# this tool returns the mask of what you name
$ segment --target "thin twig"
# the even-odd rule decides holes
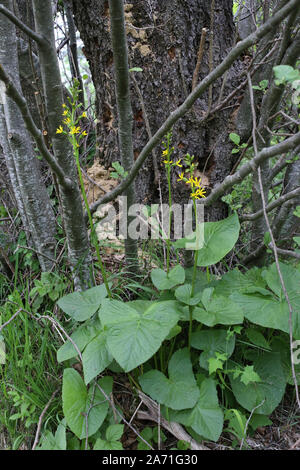
[[[289,200],[300,195],[300,188],[298,188],[294,190],[287,193],[282,196],[281,196],[267,206],[266,207],[266,212],[270,212],[271,211],[280,205]],[[264,215],[263,209],[260,210],[252,214],[245,214],[240,216],[240,220],[241,222],[246,221],[253,221],[259,218],[260,217]]]
[[[202,28],[201,37],[198,52],[197,57],[197,61],[195,69],[193,74],[192,85],[192,91],[196,87],[198,79],[200,68],[202,61],[204,50],[205,40],[206,38],[207,28]]]
[[[152,446],[142,437],[136,429],[132,426],[130,422],[127,421],[115,406],[113,402],[112,402],[110,398],[105,392],[101,386],[98,386],[100,385],[96,383],[96,385],[101,392],[110,404],[115,411],[120,417],[125,424],[143,441],[146,445],[148,445],[151,450],[154,450]]]
[[[254,412],[255,411],[264,404],[265,400],[265,398],[261,403],[252,409],[249,417],[246,422],[245,426],[242,441],[241,439],[240,450],[242,450],[243,449],[244,441],[245,440],[248,427],[249,424]]]
[[[258,174],[258,178],[262,202],[264,216],[266,223],[271,238],[273,253],[274,251],[275,262],[280,281],[284,295],[288,305],[289,313],[289,327],[290,349],[290,353],[292,374],[294,385],[295,385],[296,399],[299,408],[300,410],[300,400],[298,386],[293,357],[293,310],[280,268],[278,255],[278,251],[274,237],[268,217],[267,212],[263,186],[260,166],[259,165],[257,170]],[[254,152],[256,156],[258,153],[256,137],[256,116],[254,100],[253,94],[252,83],[250,75],[248,73],[248,78],[250,98],[251,108],[253,120],[252,132],[253,140]]]
[[[0,334],[1,332],[1,331],[17,317],[23,310],[22,308],[20,309],[12,315],[10,319],[2,325],[0,327]]]
[[[55,396],[58,393],[59,389],[56,389],[52,394],[49,400],[43,410],[40,416],[38,421],[38,425],[35,437],[34,443],[32,447],[32,450],[35,450],[39,440],[40,430],[41,432],[42,421],[45,414]]]
[[[283,256],[293,257],[294,258],[300,260],[300,253],[295,252],[290,250],[287,250],[276,247],[277,252]],[[269,243],[269,248],[271,248],[274,252],[274,248],[272,244],[272,243]]]

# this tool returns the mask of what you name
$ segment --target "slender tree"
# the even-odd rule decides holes
[[[31,29],[15,16],[12,9],[0,4],[1,20],[9,25],[8,18],[32,39],[36,42],[38,52],[48,123],[49,133],[51,137],[54,155],[50,153],[46,147],[41,133],[34,123],[26,102],[7,74],[4,68],[0,66],[0,78],[5,84],[6,93],[14,100],[22,114],[23,118],[28,129],[34,138],[40,151],[58,177],[59,189],[59,194],[63,211],[62,215],[68,246],[68,257],[70,265],[73,271],[75,288],[80,289],[85,288],[92,283],[89,245],[86,225],[84,219],[81,196],[77,180],[77,172],[72,148],[67,136],[63,134],[57,134],[56,131],[62,123],[63,101],[63,92],[54,39],[54,28],[52,14],[52,2],[48,0],[42,3],[33,1],[33,8],[35,24],[35,30]]]
[[[55,241],[55,219],[49,196],[45,186],[42,181],[38,166],[38,161],[29,135],[27,131],[19,109],[14,101],[7,95],[5,87],[1,86],[1,92],[2,112],[0,130],[0,138],[1,144],[8,168],[12,186],[14,190],[18,207],[27,236],[28,242],[34,248],[38,254],[40,265],[43,270],[50,270],[53,264]],[[5,16],[0,15],[0,61],[14,81],[16,87],[21,93],[18,62],[16,28]],[[13,8],[11,0],[6,0],[1,3],[9,9]]]
[[[122,165],[127,172],[131,171],[134,162],[132,132],[132,123],[133,119],[130,96],[129,73],[128,59],[123,0],[109,0],[112,45],[114,62],[117,106],[118,112],[118,127],[120,154]],[[130,238],[128,233],[125,242],[125,248],[126,260],[132,270],[138,264],[137,259],[137,241]],[[134,184],[130,184],[124,193],[127,201],[127,207],[130,208],[136,201]],[[124,214],[123,217],[127,217],[127,228],[133,218]]]

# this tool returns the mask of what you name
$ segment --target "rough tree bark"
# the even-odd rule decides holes
[[[75,289],[87,288],[91,281],[89,243],[84,218],[80,191],[77,182],[77,173],[74,159],[73,150],[67,136],[62,134],[56,134],[56,130],[61,124],[62,118],[63,90],[56,51],[55,45],[53,19],[52,16],[52,4],[50,0],[46,0],[42,2],[35,0],[33,2],[33,8],[36,32],[44,39],[38,42],[38,52],[48,119],[49,132],[52,137],[53,150],[56,160],[61,166],[65,174],[74,183],[70,189],[60,185],[60,194],[63,213],[64,226],[68,243],[69,261],[73,270]]]
[[[1,101],[3,105],[1,123],[1,133],[0,137],[2,149],[5,157],[11,181],[15,194],[24,227],[29,231],[28,239],[38,253],[40,265],[43,270],[49,270],[53,264],[50,260],[54,258],[55,235],[55,219],[49,196],[41,178],[34,149],[20,112],[13,100],[7,96],[5,87],[1,85]],[[0,14],[0,63],[9,73],[19,91],[21,90],[18,65],[17,40],[15,26],[4,16]],[[12,4],[11,0],[2,1],[3,6],[12,9]]]
[[[116,97],[118,116],[118,132],[121,161],[124,168],[128,173],[131,170],[134,160],[132,136],[132,124],[133,118],[131,105],[130,86],[128,64],[128,52],[125,28],[123,2],[122,0],[110,0],[109,3],[111,30],[111,36],[113,52],[115,74],[116,90]],[[125,249],[126,261],[130,269],[133,273],[137,270],[138,262],[138,253],[137,240],[132,238],[128,235],[125,239]],[[124,194],[126,196],[128,208],[133,206],[136,202],[135,187],[134,183],[129,186]],[[127,226],[135,217],[127,215]]]
[[[233,44],[235,32],[232,16],[232,2],[228,0],[213,2],[206,0],[190,0],[162,1],[154,0],[133,0],[125,4],[125,12],[130,61],[131,67],[141,67],[143,71],[134,75],[137,86],[132,82],[132,88],[134,125],[133,130],[134,154],[136,159],[149,137],[145,121],[145,109],[150,125],[150,129],[153,135],[169,114],[181,104],[191,90],[193,77],[203,28],[207,29],[204,51],[199,74],[199,80],[221,61]],[[117,118],[113,76],[113,59],[109,34],[110,28],[108,9],[108,1],[88,0],[83,3],[78,0],[73,0],[73,10],[77,26],[84,44],[84,51],[90,66],[97,96],[96,111],[99,122],[97,128],[97,147],[101,158],[107,166],[113,161],[119,160],[119,153],[117,141]],[[230,172],[234,162],[228,137],[231,127],[232,108],[222,111],[206,124],[199,124],[199,119],[209,110],[211,98],[214,103],[218,101],[223,80],[219,79],[214,85],[212,90],[205,93],[195,104],[192,111],[176,124],[173,131],[174,158],[180,158],[187,153],[194,154],[207,183],[211,188],[224,179]],[[136,183],[136,191],[139,202],[159,202],[159,185],[154,173],[153,160],[148,159],[138,177]],[[229,72],[222,93],[229,93],[237,84],[241,65],[237,62]],[[216,220],[226,216],[226,206],[218,200],[207,212],[209,220]],[[173,172],[174,202],[185,202],[189,196],[184,187],[176,182],[177,175]],[[167,200],[167,188],[160,153],[156,151],[156,156],[163,199]],[[215,3],[214,12],[210,9]]]

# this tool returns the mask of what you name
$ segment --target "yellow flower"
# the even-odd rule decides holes
[[[70,124],[71,120],[69,117],[64,120],[63,121],[66,125]]]
[[[193,180],[194,185],[199,188],[201,188],[200,184],[201,180],[201,178],[199,178],[195,177]]]
[[[205,189],[200,187],[196,192],[197,196],[199,196],[203,198],[207,197],[205,195],[206,192]]]
[[[83,131],[81,135],[82,136],[86,136],[89,134],[85,131]]]
[[[65,103],[61,106],[64,108],[66,108],[67,107]]]
[[[62,126],[58,126],[60,127],[56,130],[56,134],[64,133],[63,132],[63,127]]]
[[[80,126],[72,126],[70,132],[71,135],[78,134],[80,131]]]
[[[164,160],[163,163],[167,164],[171,164],[174,162],[171,160]]]
[[[179,175],[179,179],[178,177],[177,181],[180,181],[184,180],[184,172],[183,172]]]
[[[180,158],[175,164],[177,164],[175,165],[182,168],[182,164],[181,163],[180,164],[181,160]]]
[[[68,110],[67,109],[63,112],[63,116],[66,116],[68,114]]]
[[[186,181],[186,184],[190,184],[192,186],[194,182],[192,177],[190,177],[189,180]]]
[[[168,149],[167,149],[163,151],[162,155],[165,156],[168,154]]]
[[[82,118],[86,118],[87,116],[86,112],[84,111],[81,116]]]
[[[199,188],[190,194],[190,197],[194,199],[196,199],[205,198],[206,196],[205,197],[205,192],[206,192],[204,188],[199,187]]]

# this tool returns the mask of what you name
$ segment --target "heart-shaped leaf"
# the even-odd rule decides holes
[[[198,252],[198,257],[197,262],[198,266],[203,266],[203,267],[215,264],[225,257],[225,255],[231,251],[238,239],[240,228],[239,220],[236,213],[225,219],[217,222],[208,222],[204,223],[204,245]]]
[[[239,324],[243,322],[243,312],[240,306],[230,298],[216,295],[211,288],[208,288],[203,291],[202,298],[202,304],[204,304],[204,308],[196,306],[193,311],[193,318],[201,323],[205,324],[207,326],[214,326],[217,324],[228,325]]]
[[[86,429],[88,429],[88,436],[95,434],[102,424],[108,412],[109,404],[102,392],[97,388],[90,387],[89,390],[87,388],[78,372],[74,368],[69,368],[64,370],[62,392],[63,410],[67,423],[72,432],[80,439],[86,438]],[[112,391],[112,377],[104,377],[98,381],[99,386],[104,390],[105,394],[109,396]]]
[[[240,305],[246,318],[253,323],[257,324],[264,327],[278,329],[289,334],[289,307],[283,292],[275,263],[262,273],[272,291],[261,291],[250,293],[234,293],[229,297],[235,302]],[[284,263],[280,263],[280,268],[292,308],[293,314],[292,318],[293,322],[293,333],[294,339],[300,339],[300,274],[298,270]]]
[[[177,301],[153,302],[148,301],[130,302],[124,303],[119,301],[105,299],[99,312],[100,319],[103,326],[107,327],[107,345],[109,351],[125,372],[128,372],[146,361],[155,354],[170,331],[177,324],[179,317],[179,311],[176,307]]]
[[[258,414],[270,415],[280,402],[285,392],[286,381],[279,353],[265,353],[254,360],[254,370],[258,375],[261,381],[259,382],[251,382],[246,385],[241,381],[239,377],[234,378],[234,374],[230,374],[230,380],[233,392],[239,404],[241,405],[249,411],[252,411],[255,407],[260,406],[254,411]]]
[[[181,423],[192,428],[197,433],[204,438],[214,441],[218,440],[222,431],[223,425],[223,412],[219,405],[218,400],[215,382],[211,379],[208,378],[203,380],[200,387],[200,394],[196,404],[192,410],[176,411],[170,411],[170,420]]]
[[[179,284],[183,283],[185,279],[185,272],[183,266],[178,265],[173,268],[167,273],[160,268],[154,269],[151,273],[151,279],[153,283],[158,290],[170,289]]]
[[[108,365],[112,362],[113,358],[109,352],[106,345],[106,331],[104,331],[99,334],[88,344],[83,353],[83,365],[84,379],[86,384],[88,384],[99,374],[105,370]]]
[[[168,368],[169,378],[168,378],[161,372],[157,370],[152,370],[142,375],[139,379],[143,391],[159,403],[176,410],[180,410],[193,407],[197,401],[199,395],[199,391],[193,373],[192,366],[188,350],[187,348],[175,352],[170,360]]]
[[[198,304],[201,300],[202,293],[198,291],[192,295],[192,286],[189,284],[183,284],[185,285],[180,286],[176,289],[175,294],[176,298],[183,303],[190,306],[194,306]]]
[[[103,300],[107,295],[106,286],[103,284],[98,286],[94,287],[82,292],[74,292],[63,297],[57,302],[58,306],[66,313],[76,321],[84,321],[91,317],[99,308]]]
[[[74,332],[71,336],[72,341],[73,341],[81,352],[82,352],[86,345],[101,331],[101,326],[98,318],[91,321],[86,324],[79,326]],[[68,340],[58,349],[57,354],[57,358],[58,362],[65,361],[78,355],[78,353],[70,340]]]
[[[208,360],[215,357],[215,353],[217,352],[222,354],[225,353],[228,359],[231,356],[234,350],[235,344],[235,335],[228,336],[226,330],[202,330],[192,333],[191,340],[191,345],[196,349],[203,350],[200,356],[200,366],[208,370]]]

